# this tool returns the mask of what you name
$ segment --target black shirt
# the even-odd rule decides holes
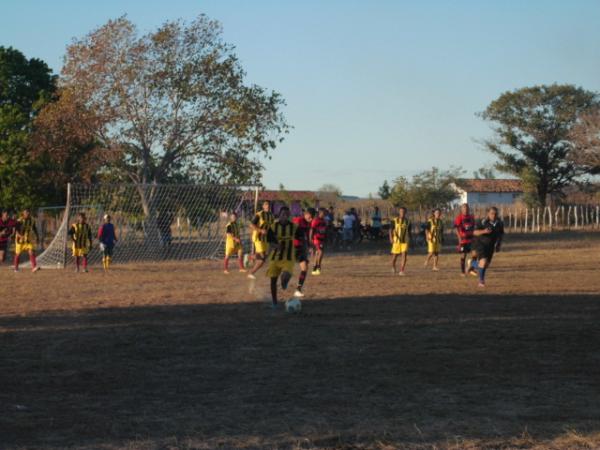
[[[492,222],[487,217],[477,222],[476,226],[476,230],[485,230],[487,229],[491,231],[491,233],[477,236],[476,239],[480,245],[487,246],[495,246],[502,239],[504,232],[503,222],[498,219]]]

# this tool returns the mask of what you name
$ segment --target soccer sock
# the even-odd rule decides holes
[[[87,256],[83,256],[83,269],[86,270],[87,270]]]
[[[80,258],[78,255],[76,258],[76,267],[79,271],[80,265]]]
[[[479,281],[483,283],[485,280],[485,276],[486,268],[484,267],[479,267]]]
[[[307,275],[307,271],[301,271],[300,274],[298,284],[298,290],[301,290],[303,286]]]
[[[466,263],[465,258],[462,258],[460,259],[461,273],[464,273],[465,271],[465,267]]]
[[[30,254],[30,261],[32,269],[35,269],[37,265],[36,258],[35,254],[31,253],[33,254]]]
[[[272,303],[273,305],[277,305],[278,301],[277,300],[277,278],[271,278],[271,287]]]
[[[14,261],[14,266],[15,270],[18,270],[19,266],[19,259],[20,255],[19,254],[15,254]]]
[[[227,271],[228,269],[229,258],[227,257],[225,257],[224,262],[224,270]]]
[[[239,268],[241,269],[245,269],[244,264],[244,260],[243,256],[238,256],[238,260]]]
[[[111,256],[107,256],[107,260],[106,265],[107,263],[107,269],[109,268],[112,261],[112,257]]]

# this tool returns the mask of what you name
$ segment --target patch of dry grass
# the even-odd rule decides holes
[[[373,248],[359,256],[341,255],[326,259],[322,277],[309,277],[303,314],[293,316],[268,311],[256,300],[268,294],[266,280],[259,280],[256,293],[250,294],[243,274],[222,275],[216,262],[150,264],[116,267],[112,274],[44,271],[37,274],[0,272],[0,281],[9,292],[0,303],[0,448],[86,448],[90,449],[227,448],[433,449],[526,448],[545,449],[600,448],[600,315],[599,234],[564,233],[559,236],[511,237],[489,271],[487,289],[478,291],[474,280],[458,277],[456,254],[442,256],[443,272],[433,273],[422,268],[423,254],[411,255],[407,278],[391,276],[385,249]]]

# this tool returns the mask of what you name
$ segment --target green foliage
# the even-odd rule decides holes
[[[495,138],[484,143],[486,149],[499,158],[495,168],[500,171],[519,177],[532,188],[529,197],[536,197],[535,203],[542,205],[546,203],[548,195],[561,193],[564,188],[572,183],[579,173],[578,168],[569,158],[573,145],[570,138],[571,130],[580,114],[598,106],[599,99],[597,94],[571,85],[559,85],[555,84],[530,87],[504,93],[490,104],[480,116],[494,124]]]
[[[412,209],[420,207],[429,208],[445,206],[457,198],[457,194],[451,184],[464,173],[461,168],[453,168],[443,171],[435,167],[431,169],[413,176],[410,181],[404,177],[399,177],[394,181],[389,198],[393,205],[397,207],[404,206]]]
[[[494,167],[484,166],[473,172],[473,178],[478,179],[497,179]]]
[[[55,88],[55,78],[46,64],[38,59],[28,59],[20,52],[12,48],[0,47],[0,203],[1,207],[24,208],[47,203],[55,200],[60,194],[47,183],[44,176],[46,168],[44,161],[32,157],[29,144],[33,119],[39,110],[49,99]]]
[[[383,184],[379,187],[378,192],[379,197],[383,200],[386,200],[390,198],[391,194],[391,188],[387,180],[384,180]]]

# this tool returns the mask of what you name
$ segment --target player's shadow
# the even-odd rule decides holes
[[[596,296],[528,297],[428,295],[305,301],[303,314],[273,313],[257,303],[195,305],[109,309],[0,318],[0,434],[3,448],[58,448],[81,445],[96,448],[104,445],[157,448],[269,447],[276,448],[314,446],[341,448],[354,442],[366,445],[450,445],[464,439],[503,442],[526,431],[535,439],[552,439],[571,428],[584,433],[600,430],[600,332],[600,302]]]

